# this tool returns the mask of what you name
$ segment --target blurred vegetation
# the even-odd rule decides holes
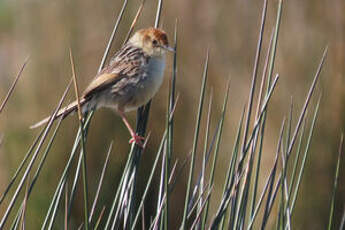
[[[46,1],[33,0],[21,1],[1,0],[0,5],[0,96],[5,95],[15,76],[26,57],[30,54],[30,60],[7,106],[0,117],[0,131],[4,136],[0,149],[0,191],[4,190],[11,176],[36,135],[37,131],[28,129],[29,126],[53,111],[70,77],[70,66],[67,49],[72,46],[80,88],[84,88],[96,73],[114,23],[123,2],[106,0]],[[322,229],[327,226],[330,200],[340,135],[345,126],[345,2],[341,0],[324,1],[320,0],[285,0],[277,50],[277,59],[274,73],[280,73],[280,82],[270,104],[269,122],[266,126],[265,150],[263,154],[262,165],[272,165],[282,117],[288,115],[290,96],[294,102],[294,118],[298,117],[324,47],[329,44],[329,53],[317,90],[322,96],[320,111],[305,173],[297,204],[293,226],[297,229]],[[248,97],[257,39],[259,30],[262,1],[235,0],[231,1],[200,1],[166,0],[163,6],[162,23],[172,42],[175,20],[179,22],[178,35],[178,75],[176,88],[181,97],[175,113],[175,134],[174,158],[184,159],[190,151],[200,88],[203,61],[207,47],[210,47],[209,77],[208,84],[215,89],[214,119],[211,123],[211,130],[215,129],[221,110],[227,80],[231,77],[231,87],[228,110],[232,113],[226,118],[216,177],[223,181],[229,159],[228,149],[232,149],[238,122]],[[114,139],[114,146],[103,190],[108,192],[101,199],[102,203],[111,200],[127,157],[129,135],[120,118],[107,109],[96,112],[91,125],[87,144],[90,191],[94,194],[109,144]],[[58,133],[50,156],[37,183],[40,188],[29,201],[31,208],[27,220],[29,226],[39,226],[45,209],[66,161],[78,128],[77,116],[71,116],[62,123],[62,130]],[[153,99],[148,129],[152,134],[140,166],[139,193],[143,191],[165,124],[165,115],[169,88],[167,79],[157,96]],[[140,3],[138,0],[130,0],[112,49],[113,53],[120,47]],[[156,7],[156,1],[147,0],[136,29],[153,25]],[[262,50],[266,51],[275,22],[277,1],[269,1],[266,29]],[[171,216],[179,216],[183,209],[185,182],[177,184],[176,191],[172,195],[175,206],[171,211]],[[336,199],[335,222],[339,225],[345,201],[345,183],[339,183]],[[212,199],[220,199],[223,185],[216,182]],[[155,209],[155,197],[149,197],[147,209]],[[167,75],[171,75],[172,57],[168,57]],[[182,220],[171,218],[171,226],[178,226]],[[197,154],[197,169],[201,164],[201,154]],[[340,167],[340,181],[344,176],[344,167]],[[160,181],[158,176],[153,184],[156,190]],[[135,123],[135,113],[131,113],[131,122]],[[261,173],[268,176],[270,166]],[[188,170],[184,170],[182,178],[187,178]],[[75,216],[75,221],[79,223],[81,217]],[[73,100],[74,94],[70,93],[69,100]],[[77,197],[78,202],[82,203],[82,197]],[[316,104],[316,96],[311,103]]]

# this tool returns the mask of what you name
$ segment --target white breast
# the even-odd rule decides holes
[[[146,72],[145,77],[141,80],[133,90],[131,100],[128,104],[127,102],[124,111],[127,112],[132,111],[145,104],[151,99],[152,99],[159,89],[162,84],[164,75],[165,65],[165,58],[159,58],[153,57],[149,60]]]
[[[151,84],[150,88],[152,88],[148,91],[151,91],[152,94],[150,99],[156,94],[162,84],[164,75],[165,65],[165,57],[158,58],[154,57],[152,58],[151,58],[148,64],[148,78],[149,84]]]

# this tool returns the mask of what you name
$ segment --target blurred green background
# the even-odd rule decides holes
[[[30,60],[9,102],[0,117],[0,130],[4,140],[0,148],[0,192],[4,189],[38,130],[30,130],[28,127],[51,112],[56,105],[71,75],[68,53],[69,46],[73,51],[80,86],[83,90],[96,73],[114,23],[122,5],[122,1],[99,0],[51,1],[29,0],[23,1],[11,0],[0,0],[0,98],[4,97],[26,57],[30,54]],[[282,119],[288,114],[291,96],[293,96],[295,124],[325,46],[329,44],[329,53],[312,104],[322,92],[320,114],[311,148],[311,152],[302,185],[293,224],[296,229],[325,229],[328,220],[329,206],[339,140],[345,124],[345,2],[341,0],[290,0],[284,2],[281,28],[278,43],[277,60],[274,72],[281,76],[269,110],[267,132],[264,148],[263,164],[271,167]],[[217,1],[205,0],[195,1],[167,0],[163,3],[162,24],[172,42],[175,22],[178,18],[178,65],[177,88],[180,97],[175,116],[176,120],[174,156],[182,161],[190,151],[201,81],[202,66],[207,48],[210,47],[209,79],[208,86],[215,89],[215,98],[212,133],[220,113],[226,82],[231,77],[230,102],[216,178],[214,201],[219,199],[225,172],[233,143],[238,120],[248,98],[263,1],[235,0],[229,1],[221,0]],[[99,110],[93,118],[87,145],[90,189],[94,192],[110,141],[115,140],[101,202],[110,202],[130,147],[127,143],[129,135],[120,118],[108,110]],[[65,120],[37,185],[29,202],[30,210],[27,214],[27,222],[33,229],[42,222],[43,216],[69,153],[78,125],[76,115]],[[143,156],[140,171],[143,179],[138,184],[144,184],[164,128],[168,89],[168,79],[171,75],[172,56],[168,56],[167,77],[161,89],[154,99],[148,129],[152,133],[147,152]],[[112,48],[112,53],[120,47],[140,3],[138,0],[130,0],[128,7]],[[180,223],[179,214],[183,210],[185,176],[182,176],[172,197],[176,201],[172,213],[172,229]],[[156,1],[147,0],[136,29],[152,26],[154,22]],[[335,221],[339,225],[345,202],[344,167],[341,167],[340,184],[336,198]],[[268,2],[267,22],[264,39],[264,56],[276,17],[277,0]],[[154,198],[151,197],[146,209],[155,208]],[[135,113],[130,113],[130,121],[135,124]],[[200,154],[197,155],[197,167],[200,168]],[[74,215],[76,223],[82,218]],[[73,100],[74,95],[70,92],[69,99]],[[5,210],[1,206],[0,214]],[[268,174],[264,169],[263,176]]]

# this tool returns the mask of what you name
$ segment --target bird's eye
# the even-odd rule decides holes
[[[153,40],[152,43],[155,47],[158,43],[158,41],[157,40]]]

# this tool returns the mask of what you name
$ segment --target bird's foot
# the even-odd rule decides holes
[[[131,145],[134,141],[135,143],[135,144],[142,148],[144,147],[144,143],[142,142],[146,139],[145,138],[136,134],[133,134],[131,140],[130,138],[129,142]]]

